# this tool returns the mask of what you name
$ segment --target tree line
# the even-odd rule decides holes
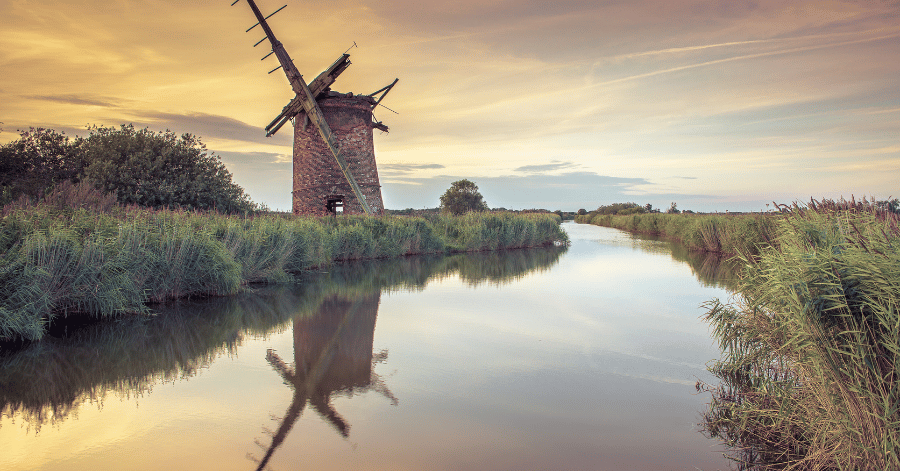
[[[117,202],[124,205],[136,205],[153,208],[178,208],[192,210],[214,210],[225,213],[244,213],[258,209],[243,189],[232,180],[232,175],[216,155],[209,151],[197,136],[189,134],[178,135],[172,131],[156,132],[146,129],[136,129],[131,124],[114,127],[90,127],[88,136],[71,138],[64,133],[49,129],[35,128],[20,132],[20,138],[0,147],[0,206],[21,198],[39,199],[62,182],[88,182],[100,192],[115,195]]]

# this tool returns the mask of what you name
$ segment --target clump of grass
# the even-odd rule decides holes
[[[517,214],[505,212],[471,212],[457,216],[442,214],[434,218],[435,229],[447,238],[451,252],[479,251],[532,247],[551,245],[568,245],[568,237],[559,225],[561,220],[558,215],[546,213],[531,213]]]
[[[776,242],[755,256],[740,257],[745,266],[736,302],[727,305],[713,300],[705,319],[711,323],[724,355],[710,370],[724,381],[719,387],[704,386],[714,394],[703,424],[708,435],[720,438],[735,451],[732,455],[745,469],[864,470],[900,469],[900,376],[900,221],[897,216],[880,210],[868,201],[814,201],[805,206],[781,207],[786,216],[778,221]]]

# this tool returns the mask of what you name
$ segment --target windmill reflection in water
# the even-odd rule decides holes
[[[294,365],[289,365],[272,349],[268,349],[266,359],[294,391],[292,401],[277,430],[272,435],[271,444],[267,446],[258,440],[254,442],[265,451],[263,458],[258,459],[248,453],[248,458],[258,463],[257,470],[263,470],[278,447],[282,444],[308,404],[338,431],[344,437],[348,437],[350,426],[331,405],[332,397],[336,395],[352,396],[374,390],[389,399],[394,406],[399,403],[380,376],[374,372],[374,365],[387,359],[387,350],[373,354],[374,332],[381,292],[371,294],[350,299],[342,296],[333,296],[324,301],[315,315],[295,318],[293,322]]]

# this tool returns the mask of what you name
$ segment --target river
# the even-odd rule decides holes
[[[716,382],[704,366],[719,356],[699,306],[706,300],[729,297],[718,261],[698,259],[672,243],[633,236],[614,229],[565,223],[571,247],[365,262],[331,267],[306,274],[299,284],[257,288],[235,297],[200,300],[156,308],[156,317],[73,327],[45,341],[12,351],[0,351],[0,470],[186,469],[190,470],[728,470],[718,443],[699,434],[697,425],[709,395],[696,393],[695,381]]]

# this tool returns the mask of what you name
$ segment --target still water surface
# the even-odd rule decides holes
[[[13,352],[0,352],[0,469],[93,470],[99,469],[282,470],[712,470],[729,468],[717,444],[696,431],[707,396],[695,392],[696,379],[713,382],[704,365],[719,355],[697,306],[714,297],[727,298],[718,262],[693,258],[671,243],[637,238],[617,230],[566,223],[572,247],[360,263],[309,274],[302,284],[260,289],[233,298],[204,300],[161,309],[151,320],[133,319],[90,327]]]

